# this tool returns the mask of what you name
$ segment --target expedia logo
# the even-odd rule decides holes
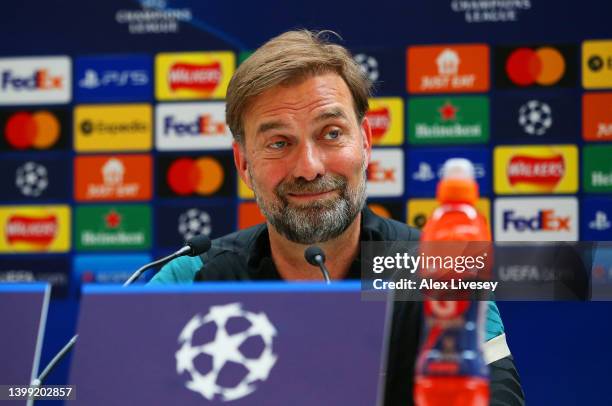
[[[97,133],[109,135],[139,133],[147,131],[149,127],[148,127],[147,123],[135,120],[130,122],[110,122],[100,121],[86,120],[80,123],[80,127],[83,134],[87,136]]]
[[[35,71],[32,75],[26,76],[20,76],[11,70],[6,70],[2,72],[1,81],[1,88],[4,90],[12,88],[18,90],[38,90],[61,89],[63,86],[63,77],[59,75],[56,76],[52,74],[46,69],[40,69]]]
[[[200,64],[178,63],[173,64],[170,69],[168,79],[170,87],[173,91],[181,89],[187,89],[194,90],[206,93],[212,93],[220,83],[221,77],[221,66],[219,62],[215,62],[208,64]]]
[[[152,107],[147,104],[123,104],[119,105],[80,105],[75,108],[75,126],[74,130],[75,146],[76,151],[92,152],[105,151],[126,151],[149,150],[152,145]]]
[[[548,158],[542,158],[518,155],[511,158],[507,170],[508,178],[511,185],[515,185],[521,183],[526,183],[544,185],[552,189],[558,184],[565,174],[565,163],[562,155],[558,155]]]
[[[375,140],[379,140],[388,130],[390,125],[390,113],[388,107],[382,107],[375,110],[371,110],[367,113],[367,117],[369,121],[372,131],[372,135]]]
[[[51,215],[43,217],[35,217],[23,215],[15,215],[9,217],[5,227],[6,238],[9,244],[14,244],[18,242],[23,242],[35,245],[44,246],[48,246],[56,236],[58,229],[58,221],[56,215]]]
[[[536,216],[530,217],[520,216],[513,210],[507,210],[503,212],[503,229],[506,230],[513,229],[520,232],[528,230],[535,231],[570,231],[570,216],[557,216],[552,208],[547,210],[539,210]]]
[[[224,121],[215,120],[212,115],[207,114],[198,116],[194,121],[182,121],[172,115],[164,118],[163,135],[190,136],[219,135],[225,135],[226,131],[226,126]]]

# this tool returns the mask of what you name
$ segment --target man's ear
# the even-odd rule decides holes
[[[251,190],[253,189],[251,184],[250,179],[248,172],[248,165],[247,163],[245,147],[241,144],[235,141],[234,141],[232,145],[233,151],[234,161],[237,172],[241,179]]]
[[[372,142],[372,133],[370,124],[368,118],[364,117],[361,123],[361,129],[363,140],[364,155],[366,159],[368,166],[371,158]]]

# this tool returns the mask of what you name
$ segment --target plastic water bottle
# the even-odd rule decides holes
[[[425,300],[424,305],[424,322],[420,351],[415,368],[414,398],[418,406],[485,406],[489,404],[489,388],[488,369],[483,359],[484,328],[486,301],[458,300]],[[475,180],[473,164],[465,159],[450,159],[444,165],[441,179],[437,187],[437,199],[440,205],[433,213],[423,229],[421,241],[491,241],[491,234],[485,218],[476,210],[475,205],[479,197],[478,185]]]

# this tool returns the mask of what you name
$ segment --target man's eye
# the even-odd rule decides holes
[[[270,143],[268,146],[269,148],[274,149],[279,149],[284,148],[287,144],[287,142],[285,141],[275,141],[277,142]]]
[[[332,130],[325,133],[325,139],[337,139],[340,135],[341,134],[340,130],[335,129],[337,130]]]

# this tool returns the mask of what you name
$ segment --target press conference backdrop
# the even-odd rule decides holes
[[[434,207],[435,187],[441,166],[448,157],[466,157],[474,163],[482,197],[479,207],[489,217],[496,240],[586,241],[612,239],[612,3],[605,1],[560,2],[553,0],[464,0],[352,2],[345,4],[317,0],[282,6],[275,2],[117,1],[92,2],[27,0],[3,5],[0,17],[0,170],[0,280],[35,279],[52,282],[54,296],[43,362],[73,327],[80,283],[122,282],[138,265],[172,250],[194,234],[206,234],[213,238],[262,221],[251,192],[239,181],[233,168],[230,133],[224,121],[226,87],[232,74],[252,50],[276,34],[291,28],[331,29],[339,33],[368,77],[376,84],[368,115],[373,129],[374,147],[367,177],[370,206],[379,213],[420,227]],[[546,312],[552,330],[528,343],[533,353],[550,341],[556,326],[573,322],[554,312]],[[501,306],[512,337],[523,328],[512,305]],[[541,391],[530,380],[529,359],[518,360],[529,393]],[[602,320],[589,313],[595,306],[581,315],[601,329]],[[587,378],[596,371],[582,371]],[[609,377],[609,370],[597,372]]]

